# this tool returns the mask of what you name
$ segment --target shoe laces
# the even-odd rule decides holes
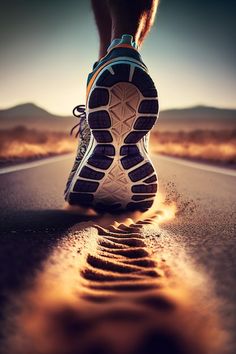
[[[79,122],[71,129],[70,134],[71,136],[77,127],[78,129],[75,135],[75,138],[77,138],[79,134],[82,135],[86,128],[86,110],[85,105],[81,104],[82,105],[77,105],[72,111],[74,116],[79,119]]]

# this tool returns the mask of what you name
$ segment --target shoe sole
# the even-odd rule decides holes
[[[95,80],[88,99],[87,120],[92,133],[92,139],[85,155],[71,183],[67,197],[68,203],[92,207],[99,211],[114,211],[133,210],[147,211],[152,205],[157,191],[157,175],[144,146],[143,139],[149,132],[157,120],[158,112],[158,105],[157,92],[153,82],[148,74],[135,63],[121,62],[107,66]]]

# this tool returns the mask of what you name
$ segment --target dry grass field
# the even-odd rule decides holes
[[[208,130],[196,130],[188,132],[162,132],[154,131],[151,136],[151,151],[157,153],[172,156],[188,158],[218,163],[224,163],[232,165],[236,163],[236,130],[231,131],[227,130],[214,131]],[[23,126],[19,126],[12,129],[0,130],[0,165],[8,163],[25,161],[45,157],[63,154],[72,152],[76,150],[77,141],[66,132],[62,132],[42,131],[34,129],[29,129]]]

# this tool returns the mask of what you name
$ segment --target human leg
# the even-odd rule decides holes
[[[107,2],[107,0],[91,0],[91,2],[94,14],[95,20],[97,25],[100,43],[99,48],[99,59],[104,56],[106,55],[107,49],[109,47],[111,40],[112,22],[109,8]]]
[[[140,46],[144,40],[154,22],[156,12],[158,4],[158,0],[106,0],[109,6],[112,23],[112,30],[111,39],[121,38],[123,34],[128,34],[132,35],[134,39],[138,46]]]

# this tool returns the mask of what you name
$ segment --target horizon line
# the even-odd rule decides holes
[[[213,106],[205,104],[199,104],[201,103],[198,104],[189,106],[181,107],[177,107],[160,109],[160,112],[176,110],[184,110],[196,108],[206,108],[230,110],[236,110],[236,107],[227,107]],[[67,117],[70,115],[66,114],[62,114],[53,112],[49,109],[43,107],[43,106],[36,104],[38,103],[30,102],[19,103],[11,106],[5,107],[0,107],[0,111],[13,109],[14,108],[19,107],[17,106],[31,105],[43,110],[50,114],[56,116]],[[73,117],[72,111],[71,114]]]

